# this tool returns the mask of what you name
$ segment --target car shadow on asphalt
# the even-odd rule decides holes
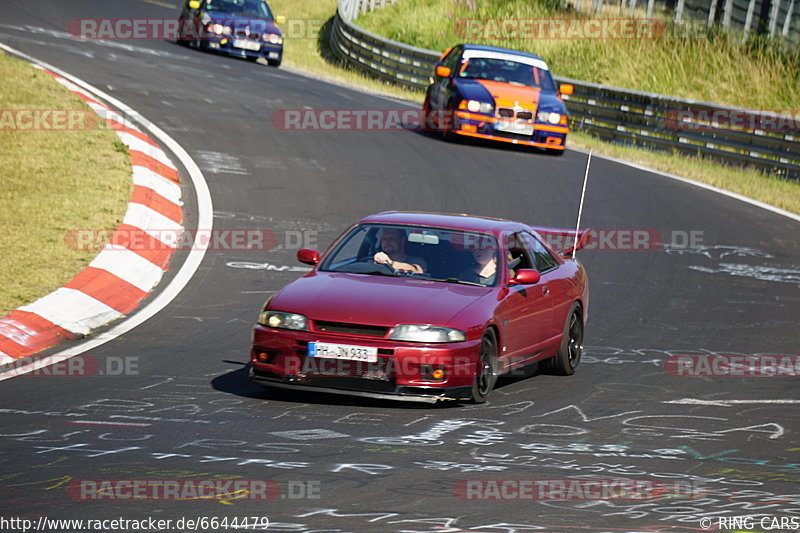
[[[404,131],[416,134],[446,145],[452,145],[456,146],[461,145],[474,147],[489,150],[497,150],[509,152],[534,154],[547,157],[558,157],[562,154],[548,152],[543,149],[531,146],[519,144],[516,144],[459,136],[452,133],[449,139],[443,137],[441,130],[421,128],[418,124],[402,123],[401,125]]]
[[[225,360],[224,363],[241,367],[212,379],[211,384],[214,389],[224,393],[242,397],[285,403],[297,403],[317,405],[334,405],[355,407],[391,408],[408,410],[433,409],[460,409],[469,408],[472,404],[468,400],[456,401],[441,401],[434,404],[422,402],[401,401],[390,399],[382,399],[343,395],[331,393],[261,387],[249,381],[248,376],[250,364],[239,361]],[[488,399],[488,403],[497,402],[502,399],[502,389],[539,375],[538,365],[534,364],[514,371],[510,374],[499,377],[492,396]]]

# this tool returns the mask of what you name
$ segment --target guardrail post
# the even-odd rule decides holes
[[[773,3],[771,13],[769,27],[769,33],[770,37],[774,37],[776,31],[777,25],[777,20],[779,15],[780,9],[781,0],[772,0]]]
[[[783,38],[788,38],[791,21],[792,16],[795,4],[795,0],[791,0],[784,22],[782,33]]]

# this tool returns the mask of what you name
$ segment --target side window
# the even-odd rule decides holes
[[[509,269],[516,271],[520,269],[527,269],[536,268],[533,259],[524,243],[524,234],[520,233],[516,233],[507,236],[507,245],[509,256],[507,259]]]
[[[454,73],[458,64],[459,59],[461,55],[461,47],[455,47],[442,62],[442,65],[450,69]]]
[[[530,251],[533,256],[536,266],[535,268],[540,272],[545,272],[557,267],[558,263],[540,241],[539,241],[532,235],[526,232],[522,234],[526,246]]]

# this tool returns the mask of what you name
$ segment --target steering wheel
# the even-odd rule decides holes
[[[357,262],[344,266],[346,272],[357,273],[370,273],[377,272],[395,275],[404,274],[394,269],[391,265],[384,263],[375,263],[372,258],[360,258]]]

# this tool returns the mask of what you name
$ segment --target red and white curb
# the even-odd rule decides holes
[[[0,319],[0,364],[6,364],[31,355],[66,340],[85,336],[92,330],[120,318],[134,310],[161,280],[176,244],[162,240],[164,234],[177,237],[183,230],[182,202],[177,168],[162,149],[145,133],[124,117],[101,102],[89,92],[55,73],[35,65],[79,97],[114,129],[121,140],[128,147],[133,173],[133,191],[125,217],[112,236],[110,244],[105,246],[88,266],[64,286],[32,303],[21,307]],[[132,235],[136,241],[132,247]]]

